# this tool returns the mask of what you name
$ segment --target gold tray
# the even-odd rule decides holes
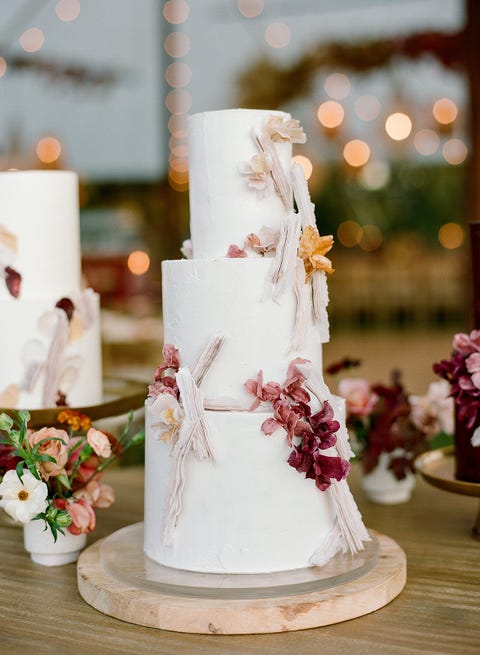
[[[106,377],[103,381],[103,403],[86,406],[67,408],[87,414],[94,421],[101,419],[119,416],[142,407],[146,398],[148,383],[127,379],[111,377]],[[35,428],[56,424],[58,414],[63,407],[54,407],[39,409],[29,409],[31,417],[28,427]],[[0,408],[0,412],[4,412],[14,417],[16,411],[11,408]]]
[[[454,446],[448,446],[424,453],[415,459],[415,468],[428,483],[439,488],[453,493],[477,497],[480,497],[480,483],[467,482],[458,480],[454,477],[455,465],[455,450]]]

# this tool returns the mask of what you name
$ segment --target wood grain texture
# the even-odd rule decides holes
[[[201,598],[193,599],[144,591],[139,583],[133,588],[112,575],[102,559],[100,545],[98,541],[83,552],[77,566],[79,591],[86,602],[105,614],[136,624],[180,632],[204,634],[255,634],[293,631],[334,624],[373,612],[384,606],[399,594],[404,587],[406,579],[406,561],[405,554],[394,541],[384,535],[375,534],[380,546],[379,558],[373,570],[356,580],[325,590],[291,596],[262,599],[225,600]],[[124,557],[129,558],[134,550],[127,548]]]
[[[478,655],[480,642],[480,543],[471,538],[471,530],[478,504],[478,499],[451,494],[429,486],[419,478],[410,503],[396,506],[380,506],[368,502],[359,488],[359,472],[355,464],[350,479],[356,499],[369,527],[389,536],[403,548],[407,557],[407,584],[400,595],[380,610],[350,621],[314,629],[276,634],[234,636],[182,634],[130,624],[100,613],[83,601],[77,589],[75,564],[49,569],[33,564],[23,550],[21,530],[2,520],[0,527],[0,652],[4,655],[89,655],[93,653],[127,655],[177,655],[182,652],[191,655],[259,654],[264,655],[370,655],[378,653],[385,655]],[[109,471],[105,479],[116,488],[117,501],[113,507],[99,513],[97,530],[89,539],[90,544],[122,527],[143,520],[143,468],[128,468]]]

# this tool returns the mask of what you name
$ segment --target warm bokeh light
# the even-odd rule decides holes
[[[290,43],[291,37],[291,31],[288,25],[281,23],[276,22],[268,25],[265,31],[265,42],[273,48],[282,48],[286,46]]]
[[[188,172],[182,171],[177,171],[170,169],[169,171],[168,178],[169,184],[174,190],[182,192],[188,190]]]
[[[385,129],[390,138],[397,141],[404,140],[410,135],[412,128],[412,122],[408,115],[401,112],[395,112],[387,117],[385,124]]]
[[[457,117],[458,113],[458,108],[454,101],[448,98],[444,97],[439,99],[434,103],[432,111],[433,115],[437,122],[443,125],[448,125],[454,122]]]
[[[361,170],[359,174],[359,181],[364,188],[371,190],[377,190],[386,186],[390,179],[390,168],[386,162],[380,161],[369,161]]]
[[[169,111],[173,114],[183,114],[187,113],[190,109],[192,102],[192,98],[191,94],[187,91],[183,89],[177,89],[170,91],[167,95],[165,103]]]
[[[36,153],[38,158],[42,163],[49,164],[57,161],[60,156],[62,148],[59,140],[53,137],[44,137],[37,142],[36,149]]]
[[[363,235],[363,230],[359,223],[355,221],[351,220],[347,220],[340,224],[337,230],[337,237],[341,244],[346,247],[353,247],[357,245],[361,242]]]
[[[191,44],[190,37],[185,32],[175,31],[168,34],[164,41],[164,48],[168,55],[174,58],[177,58],[186,56],[190,50]]]
[[[188,158],[189,150],[187,142],[178,140],[172,137],[169,141],[169,144],[171,155],[176,158]]]
[[[169,0],[164,4],[163,11],[163,16],[169,23],[174,24],[180,24],[186,21],[188,18],[190,10],[188,3],[184,0]]]
[[[184,173],[188,172],[188,160],[185,158],[179,158],[171,157],[170,162],[170,166],[171,170],[180,173]]]
[[[249,18],[253,18],[259,16],[263,12],[264,6],[264,0],[237,0],[237,6],[238,10],[244,17]]]
[[[358,97],[355,102],[354,106],[354,110],[356,114],[361,120],[368,121],[374,120],[380,115],[381,105],[377,97],[373,95],[366,94]]]
[[[467,157],[468,153],[468,148],[462,140],[458,138],[452,138],[445,142],[442,149],[442,153],[445,159],[449,164],[454,165],[458,165],[464,162]]]
[[[334,73],[327,77],[324,83],[324,87],[326,92],[329,96],[335,100],[339,100],[345,98],[349,93],[351,88],[351,84],[349,78],[345,75],[341,73]]]
[[[454,222],[449,222],[440,227],[438,234],[438,239],[441,245],[446,249],[454,249],[458,248],[463,244],[465,236],[462,226]]]
[[[440,143],[440,139],[437,133],[430,129],[422,129],[415,134],[413,142],[416,149],[419,153],[425,156],[431,155],[437,152]]]
[[[370,148],[366,142],[357,138],[346,143],[343,150],[343,154],[344,158],[349,165],[353,167],[359,167],[365,165],[368,161],[370,157]]]
[[[382,246],[383,240],[383,235],[379,227],[375,225],[371,224],[363,225],[363,230],[362,237],[359,244],[361,249],[367,252],[371,252],[376,250]]]
[[[147,253],[143,251],[137,250],[130,253],[127,263],[130,272],[135,275],[141,275],[145,274],[148,270],[150,266],[150,259]]]
[[[187,137],[188,133],[188,114],[178,114],[171,116],[168,122],[168,128],[173,137],[179,138],[183,138]]]
[[[36,52],[41,49],[44,43],[45,39],[43,32],[38,28],[34,27],[27,30],[20,36],[19,41],[22,48],[27,52],[31,53]]]
[[[331,129],[339,126],[343,122],[345,113],[342,105],[335,101],[331,100],[322,103],[317,110],[317,117],[319,121],[323,126]]]
[[[7,69],[7,64],[4,58],[2,57],[0,57],[0,78],[4,75]]]
[[[313,165],[311,161],[307,156],[300,155],[293,156],[291,161],[292,165],[296,163],[301,166],[306,180],[310,179],[313,171]]]
[[[80,4],[79,0],[59,0],[55,7],[55,11],[57,16],[61,21],[65,22],[69,22],[75,20],[79,16],[80,12]]]
[[[192,73],[190,67],[186,63],[182,62],[174,62],[167,66],[165,73],[165,79],[169,85],[176,88],[181,87],[187,86],[191,79]]]

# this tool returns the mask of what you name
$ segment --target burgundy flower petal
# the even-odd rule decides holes
[[[62,309],[65,313],[69,322],[71,321],[75,308],[74,304],[71,299],[67,297],[63,297],[56,303],[55,307]]]
[[[20,294],[21,286],[21,276],[16,270],[9,266],[5,266],[5,273],[6,285],[9,292],[14,298],[18,298]]]

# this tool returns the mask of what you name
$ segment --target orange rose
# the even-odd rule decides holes
[[[27,433],[28,443],[32,449],[38,444],[40,444],[37,451],[39,454],[51,456],[55,461],[47,461],[38,463],[39,470],[43,478],[47,480],[51,477],[55,477],[61,474],[65,474],[65,467],[68,457],[68,444],[69,438],[67,432],[51,427],[44,427],[37,431]]]

